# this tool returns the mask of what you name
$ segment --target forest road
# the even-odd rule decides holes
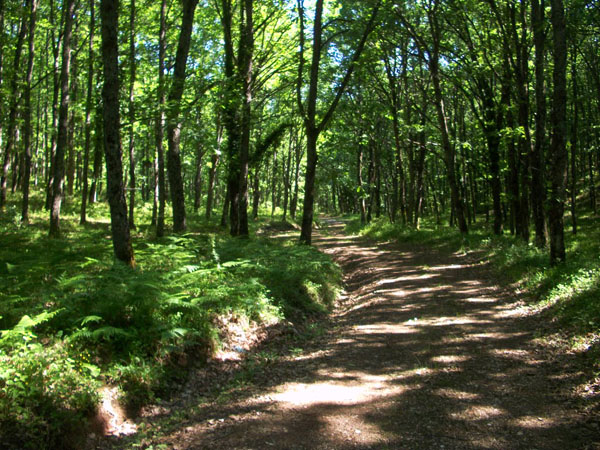
[[[329,329],[290,358],[278,360],[265,370],[264,383],[257,386],[253,395],[212,407],[200,421],[193,419],[163,441],[171,448],[184,449],[587,449],[600,448],[598,422],[580,412],[573,391],[581,381],[581,373],[564,358],[554,358],[534,344],[536,317],[523,314],[518,298],[508,290],[497,286],[488,266],[474,263],[473,256],[450,254],[413,244],[375,244],[344,235],[341,223],[333,222],[315,237],[315,245],[333,257],[344,269],[345,291]]]

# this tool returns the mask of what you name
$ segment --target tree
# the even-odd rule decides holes
[[[317,118],[317,102],[319,83],[319,76],[321,59],[326,46],[323,45],[323,0],[316,0],[313,28],[312,58],[310,68],[310,73],[308,93],[305,104],[302,93],[303,88],[305,48],[304,4],[303,0],[298,0],[298,9],[300,32],[300,42],[297,89],[297,102],[299,110],[304,122],[307,142],[307,164],[305,178],[305,191],[300,241],[310,246],[312,239],[312,228],[315,198],[315,180],[318,157],[317,146],[317,141],[320,135],[328,125],[343,94],[349,83],[356,65],[364,49],[367,39],[375,27],[377,15],[382,1],[378,1],[372,11],[363,33],[356,47],[333,99],[319,122]]]
[[[111,217],[111,228],[114,252],[117,259],[132,267],[135,263],[129,228],[123,181],[122,154],[120,131],[119,91],[118,48],[118,18],[119,0],[101,0],[102,51],[104,80],[102,92],[103,103],[104,141],[107,172],[107,191]]]
[[[567,129],[566,122],[567,85],[566,80],[567,50],[565,28],[564,6],[562,0],[551,0],[551,19],[553,34],[554,65],[553,74],[554,87],[551,118],[552,126],[552,132],[550,152],[550,181],[551,185],[549,197],[548,214],[550,233],[550,261],[552,265],[565,261],[566,257],[564,238],[564,210],[567,160],[566,142],[565,138]]]
[[[183,0],[182,24],[179,37],[172,82],[168,97],[167,122],[167,136],[168,144],[167,167],[169,177],[173,214],[173,232],[181,232],[186,230],[186,223],[185,200],[182,175],[180,148],[180,141],[182,124],[180,120],[181,100],[184,89],[186,68],[191,39],[194,14],[198,0]]]
[[[91,134],[92,124],[91,119],[93,96],[94,64],[94,43],[95,21],[95,0],[90,0],[89,4],[90,16],[88,43],[88,69],[86,91],[85,122],[85,141],[84,145],[83,180],[81,207],[80,220],[80,224],[85,224],[87,220],[86,216],[88,196],[89,195],[88,182],[89,159],[91,144]],[[99,120],[97,116],[95,120]]]
[[[71,43],[75,4],[75,0],[66,0],[64,14],[64,25],[62,45],[62,63],[60,77],[60,106],[58,118],[58,129],[56,151],[54,158],[53,182],[52,189],[50,221],[50,228],[49,233],[51,237],[60,237],[60,213],[62,200],[65,168],[65,157],[68,140],[69,113],[70,99],[69,81],[71,58]]]
[[[22,182],[23,188],[22,213],[21,220],[24,224],[29,222],[29,198],[30,180],[32,156],[31,140],[32,134],[31,117],[32,113],[31,109],[31,99],[32,81],[35,51],[35,37],[36,19],[38,4],[38,0],[31,0],[29,13],[28,38],[28,55],[24,93],[24,109],[23,113],[24,117],[24,124],[23,128],[24,140],[24,154],[25,158],[24,177]]]
[[[165,82],[164,78],[165,66],[166,40],[166,24],[167,0],[161,0],[160,16],[159,39],[158,51],[159,53],[157,98],[158,96],[157,114],[155,128],[155,139],[157,152],[156,157],[155,169],[157,173],[155,180],[155,203],[158,203],[157,212],[156,235],[161,238],[164,234],[166,194],[164,162],[164,149],[163,145],[164,135],[165,113]]]

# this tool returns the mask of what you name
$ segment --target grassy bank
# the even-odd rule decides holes
[[[338,267],[314,248],[296,245],[294,240],[274,240],[266,238],[236,239],[230,237],[213,223],[190,216],[189,233],[154,239],[152,227],[139,226],[134,238],[137,268],[132,270],[114,261],[110,239],[108,213],[105,205],[92,205],[89,225],[78,226],[77,203],[65,208],[62,221],[63,235],[62,239],[48,239],[47,234],[47,214],[40,208],[34,209],[31,226],[20,226],[17,205],[11,205],[0,217],[0,375],[0,448],[76,448],[88,419],[97,408],[99,386],[118,385],[124,404],[133,410],[163,394],[168,381],[182,373],[179,362],[192,360],[199,364],[217,351],[224,338],[222,326],[224,320],[267,325],[285,321],[298,322],[326,311],[335,297],[341,278]],[[141,224],[150,223],[150,207],[138,208],[137,221]]]

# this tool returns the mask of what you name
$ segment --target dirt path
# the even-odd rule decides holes
[[[170,448],[185,449],[553,449],[600,448],[600,431],[597,423],[577,412],[578,404],[572,392],[581,381],[581,374],[570,367],[569,360],[550,358],[532,343],[535,318],[522,316],[516,299],[508,292],[497,287],[485,266],[469,264],[469,257],[440,254],[424,248],[405,245],[372,245],[345,236],[333,226],[330,233],[318,237],[316,244],[336,259],[345,272],[346,292],[330,330],[304,347],[302,354],[278,360],[261,375],[252,395],[209,406],[190,417],[163,442]]]

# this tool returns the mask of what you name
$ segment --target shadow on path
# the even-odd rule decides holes
[[[316,237],[316,245],[333,256],[344,269],[346,290],[330,331],[304,349],[302,355],[277,361],[270,370],[286,374],[285,379],[270,379],[267,370],[258,387],[260,394],[221,405],[212,405],[198,416],[193,416],[167,439],[168,448],[197,449],[557,449],[600,448],[600,432],[595,424],[578,413],[576,401],[570,394],[581,381],[581,374],[560,362],[546,359],[532,343],[535,318],[521,315],[517,298],[496,286],[485,266],[470,264],[468,257],[438,253],[415,245],[376,245],[343,235],[338,224],[329,228],[331,234]]]

